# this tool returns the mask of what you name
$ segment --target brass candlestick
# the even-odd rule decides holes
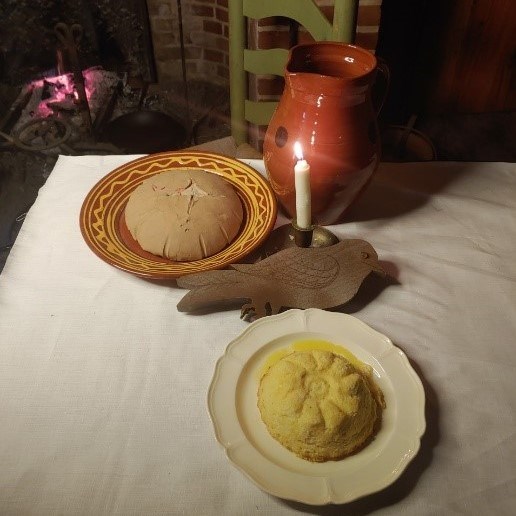
[[[300,228],[297,224],[294,218],[291,223],[283,225],[273,230],[265,242],[253,253],[244,261],[249,262],[256,262],[268,257],[284,249],[296,246],[307,248],[325,247],[339,243],[339,238],[329,230],[321,226],[313,225],[309,229]]]
[[[327,247],[333,245],[339,242],[339,238],[329,230],[322,226],[314,225],[307,229],[298,227],[295,219],[293,219],[289,228],[289,233],[294,235],[294,241],[297,246],[302,247],[314,247],[312,248]]]
[[[293,219],[290,226],[288,226],[288,234],[289,236],[293,235],[295,245],[306,248],[311,246],[313,238],[314,230],[314,226],[312,225],[308,228],[302,228],[297,225],[297,220]],[[288,240],[291,241],[291,239]]]

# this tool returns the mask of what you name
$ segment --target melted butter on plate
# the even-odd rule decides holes
[[[295,342],[286,348],[278,350],[268,356],[259,373],[260,380],[266,372],[276,363],[284,357],[293,352],[298,351],[309,351],[316,350],[332,352],[341,356],[347,360],[357,369],[370,376],[372,371],[371,367],[361,361],[347,349],[343,347],[321,339],[303,339]]]

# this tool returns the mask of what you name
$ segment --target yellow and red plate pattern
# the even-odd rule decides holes
[[[270,185],[262,175],[251,167],[239,161],[222,155],[210,153],[177,151],[155,154],[134,160],[112,171],[95,185],[84,200],[80,214],[80,228],[85,241],[95,254],[110,265],[141,277],[156,279],[173,279],[186,274],[221,268],[241,260],[260,245],[267,237],[275,224],[277,212],[277,202]],[[162,172],[185,169],[200,169],[219,175],[231,183],[241,200],[244,212],[243,223],[235,240],[227,247],[215,255],[200,260],[188,262],[176,262],[145,252],[132,237],[125,224],[124,210],[131,193],[146,179]]]

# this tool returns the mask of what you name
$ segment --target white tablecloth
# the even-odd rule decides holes
[[[372,243],[386,267],[400,281],[383,289],[361,292],[348,308],[354,315],[389,337],[406,352],[424,382],[427,400],[427,429],[420,452],[399,480],[387,489],[344,506],[315,508],[277,499],[263,492],[228,462],[215,437],[206,407],[206,395],[217,358],[248,323],[240,320],[238,309],[196,316],[178,313],[175,306],[185,291],[137,278],[105,263],[92,253],[83,240],[78,223],[80,207],[89,190],[101,177],[133,156],[60,157],[25,221],[0,278],[0,515],[201,514],[227,515],[308,513],[331,514],[514,514],[516,492],[516,163],[475,163],[382,164],[374,180],[348,217],[349,223],[331,228],[341,237],[361,237]]]

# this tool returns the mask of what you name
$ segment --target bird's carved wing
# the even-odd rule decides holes
[[[267,278],[281,282],[286,282],[293,287],[319,289],[327,286],[332,283],[338,274],[340,266],[336,258],[323,249],[297,248],[292,247],[281,251],[255,264],[232,264],[234,269],[245,274]]]

